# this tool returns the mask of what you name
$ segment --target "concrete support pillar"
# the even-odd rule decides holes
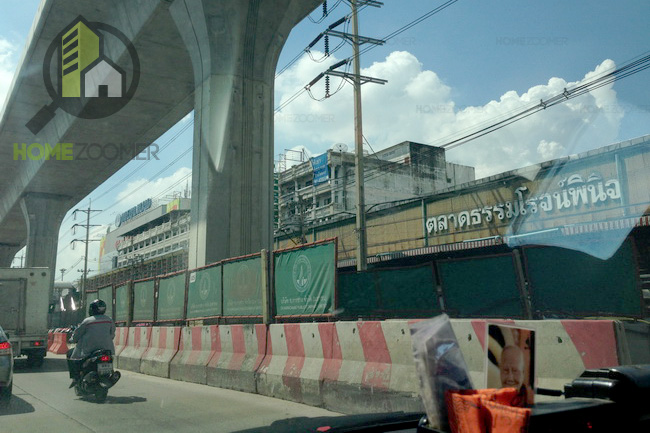
[[[18,245],[0,244],[0,268],[5,267],[10,267],[16,254],[22,247]]]
[[[51,289],[52,290],[56,273],[56,264],[59,229],[65,213],[69,210],[72,204],[70,197],[50,194],[29,193],[21,199],[21,208],[25,217],[27,229],[27,238],[25,260],[25,267],[46,267],[50,269]]]
[[[257,0],[176,0],[169,8],[192,60],[195,78],[195,118],[189,266],[193,268],[226,258],[272,248],[273,200],[273,88],[277,60],[285,40],[293,26],[318,5],[321,0],[277,0],[272,2]]]

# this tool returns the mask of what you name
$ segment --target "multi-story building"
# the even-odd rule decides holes
[[[131,278],[131,274],[144,277],[180,269],[186,265],[189,242],[190,214],[190,198],[179,198],[167,204],[157,203],[148,200],[118,215],[115,226],[103,239],[100,255],[100,274],[91,278],[91,288],[121,280]],[[288,233],[300,233],[300,227],[304,228],[347,217],[354,213],[356,204],[354,154],[339,144],[324,154],[309,161],[301,163],[274,175],[274,216],[276,236],[281,237]],[[391,207],[393,202],[427,195],[474,180],[474,168],[447,162],[444,149],[406,141],[374,154],[365,156],[365,195],[368,208]]]
[[[338,216],[345,217],[356,210],[355,168],[354,154],[346,151],[344,146],[339,145],[324,154],[279,173],[279,191],[278,216],[276,223],[276,234],[299,231],[307,225],[325,222]],[[447,162],[444,149],[409,141],[405,141],[364,158],[365,202],[368,208],[382,204],[418,197],[475,180],[475,169],[471,167]]]
[[[181,251],[186,254],[189,243],[190,215],[190,198],[177,198],[167,203],[155,203],[150,199],[119,215],[116,220],[116,228],[108,233],[103,240],[100,255],[100,272],[139,264],[177,252]]]

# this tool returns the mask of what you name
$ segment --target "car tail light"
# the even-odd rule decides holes
[[[11,354],[11,344],[8,342],[2,342],[4,343],[0,343],[0,355],[4,355]]]
[[[43,344],[43,342],[39,341],[36,341],[32,342],[32,345],[35,346],[42,346]]]
[[[109,362],[111,361],[111,357],[108,355],[104,355],[99,358],[100,363],[101,362]]]

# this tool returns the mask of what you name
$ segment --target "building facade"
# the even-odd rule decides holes
[[[100,250],[100,272],[105,272],[126,267],[140,265],[146,262],[179,252],[186,255],[189,244],[190,210],[190,198],[177,198],[165,203],[154,203],[151,199],[147,200],[119,215],[116,219],[116,228],[108,233],[102,241],[102,246]]]
[[[563,251],[576,251],[605,262],[619,254],[629,244],[638,280],[644,289],[650,289],[650,172],[650,135],[580,154],[506,172],[487,178],[463,182],[458,173],[473,174],[469,167],[456,166],[440,162],[435,166],[417,167],[417,159],[421,157],[410,143],[386,150],[382,158],[374,158],[376,166],[368,171],[369,182],[403,182],[404,200],[397,186],[391,197],[381,189],[369,206],[367,217],[368,262],[373,266],[409,266],[433,260],[515,253],[520,250],[533,254],[539,246],[558,247]],[[279,176],[279,228],[276,232],[274,248],[280,249],[337,237],[338,267],[351,269],[355,266],[356,238],[353,202],[346,194],[352,194],[354,174],[346,171],[353,166],[353,158],[345,152],[328,151],[321,160],[297,165]],[[91,288],[135,278],[148,277],[187,268],[190,199],[180,199],[177,207],[159,206],[127,211],[120,226],[107,235],[105,244],[114,244],[113,252],[107,250],[102,261],[115,264],[109,272],[91,279]],[[422,174],[410,183],[399,176],[413,171],[432,174],[433,185],[454,184],[416,197],[413,191],[423,187]],[[387,175],[376,167],[393,169]],[[118,272],[120,276],[110,277],[110,272]],[[302,223],[291,225],[291,218]],[[522,261],[522,273],[528,269]]]
[[[353,153],[347,152],[344,148],[338,147],[308,161],[294,166],[278,174],[279,191],[278,208],[278,217],[276,221],[276,235],[289,232],[302,232],[309,226],[322,223],[354,213],[356,208],[355,162]],[[444,149],[413,142],[405,141],[364,158],[365,198],[366,206],[371,208],[386,203],[428,195],[440,190],[466,183],[474,180],[474,168],[447,162]]]
[[[575,155],[522,168],[440,190],[433,194],[370,210],[367,215],[367,234],[369,263],[377,263],[399,257],[434,254],[493,246],[550,245],[575,249],[605,260],[628,235],[633,235],[641,268],[650,275],[650,191],[650,135]],[[337,237],[339,267],[353,266],[355,262],[356,240],[354,215],[346,215],[340,219],[318,222],[303,232],[303,241],[310,242]],[[293,246],[302,240],[296,231],[276,235],[275,249]]]

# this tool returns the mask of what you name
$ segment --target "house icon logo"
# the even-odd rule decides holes
[[[48,93],[52,99],[52,103],[41,108],[25,126],[36,136],[55,116],[59,108],[77,117],[87,119],[97,119],[104,118],[116,113],[126,106],[135,94],[140,78],[140,63],[138,55],[132,42],[117,28],[101,22],[90,22],[80,15],[53,39],[45,55],[43,67],[44,84]]]

